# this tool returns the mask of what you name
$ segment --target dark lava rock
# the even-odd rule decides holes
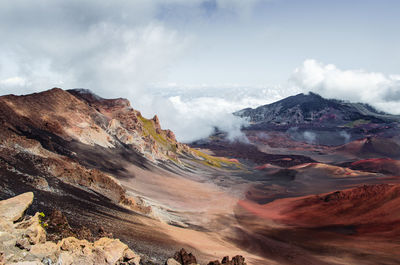
[[[191,263],[197,264],[197,261],[195,257],[192,253],[187,253],[185,249],[182,248],[179,252],[176,252],[173,258],[181,264],[184,265],[188,265],[193,264]]]
[[[233,257],[231,261],[228,256],[225,256],[222,260],[221,262],[217,261],[212,261],[207,264],[210,265],[246,265],[245,260],[243,256],[238,255],[234,257]]]
[[[93,233],[91,229],[85,226],[80,226],[74,228],[70,226],[67,218],[62,212],[55,208],[44,220],[45,224],[46,224],[47,240],[58,241],[64,238],[71,237],[75,237],[79,239],[83,239],[87,240],[91,242],[96,240],[102,237],[106,237],[113,238],[113,234],[109,232],[105,231],[105,229],[101,226],[97,229],[97,233]]]
[[[75,236],[74,232],[70,226],[66,217],[62,212],[56,209],[52,211],[50,215],[46,216],[45,221],[48,225],[46,229],[47,235],[47,240],[56,241],[72,236]]]

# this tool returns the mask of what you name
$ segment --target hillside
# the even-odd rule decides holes
[[[79,236],[83,239],[92,240],[102,235],[113,235],[140,253],[144,260],[162,262],[180,248],[186,247],[190,250],[203,248],[188,246],[188,237],[203,237],[203,244],[214,244],[213,234],[209,236],[189,228],[195,224],[197,219],[189,216],[195,214],[198,209],[193,209],[193,202],[196,198],[197,207],[210,202],[210,193],[221,193],[217,187],[200,184],[199,179],[219,171],[223,172],[240,169],[240,163],[225,158],[213,156],[180,143],[176,140],[172,131],[162,129],[157,116],[150,119],[143,117],[140,112],[132,108],[129,101],[125,99],[104,99],[86,90],[64,90],[56,88],[43,92],[20,96],[8,95],[0,97],[0,199],[6,199],[27,192],[33,192],[35,199],[27,213],[44,212],[45,216],[59,218],[61,212],[65,217],[73,230],[47,230],[47,237],[60,239],[73,235]],[[210,253],[208,246],[199,258],[204,261],[219,258],[227,254],[233,256],[239,252],[236,247],[221,247],[217,255]]]

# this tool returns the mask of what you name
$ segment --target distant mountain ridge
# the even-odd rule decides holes
[[[361,103],[354,103],[333,99],[327,99],[317,94],[311,92],[308,94],[300,94],[283,99],[276,102],[258,107],[254,109],[248,108],[235,112],[234,115],[249,119],[250,123],[250,127],[279,126],[285,127],[290,126],[299,126],[328,127],[346,126],[351,127],[355,124],[368,124],[372,123],[377,124],[399,122],[400,116],[388,114],[377,110],[373,107],[367,104]]]

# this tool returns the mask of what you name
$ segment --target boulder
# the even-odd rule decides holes
[[[41,226],[40,215],[41,214],[37,213],[35,215],[31,217],[26,220],[20,222],[15,225],[15,229],[20,231],[22,238],[28,240],[29,244],[34,245],[34,244],[43,243],[46,241],[46,233],[43,227]]]
[[[63,264],[69,264],[70,260],[74,264],[87,264],[110,265],[124,263],[138,265],[140,264],[140,257],[136,253],[129,249],[127,245],[123,243],[118,239],[102,238],[92,244],[86,240],[80,240],[73,237],[69,237],[62,240],[58,245],[61,252],[58,259]]]
[[[0,264],[29,265],[43,264],[78,265],[140,265],[140,257],[125,244],[119,240],[103,237],[93,243],[86,240],[81,240],[74,237],[67,237],[56,243],[50,241],[46,241],[46,232],[42,226],[44,222],[42,214],[37,213],[33,216],[21,218],[27,207],[32,203],[33,193],[27,193],[4,201],[0,201],[0,209],[2,209],[0,220]],[[49,221],[51,227],[58,231],[56,227],[60,228],[61,231],[71,229],[65,217],[58,211],[54,211]],[[86,229],[82,229],[81,234],[88,238]],[[8,207],[14,207],[11,211]]]
[[[108,264],[115,264],[118,260],[123,259],[125,251],[128,249],[128,246],[120,241],[119,239],[114,239],[106,238],[104,237],[93,243],[95,248],[99,248],[103,250]]]
[[[246,265],[245,260],[246,259],[242,256],[238,255],[234,257],[233,256],[231,263],[233,265]]]
[[[86,240],[80,240],[76,238],[72,237],[68,237],[61,240],[58,244],[59,247],[61,251],[67,251],[73,253],[79,253],[83,252],[84,249],[90,247],[90,243]]]
[[[42,244],[37,244],[30,247],[30,253],[42,260],[46,258],[48,258],[52,260],[55,260],[58,253],[58,247],[56,243],[49,241]]]
[[[9,199],[0,201],[0,219],[2,219],[14,222],[21,218],[25,212],[28,207],[32,204],[34,196],[32,192],[27,192],[11,198]]]
[[[129,261],[128,264],[140,265],[140,261],[141,259],[139,255],[138,255],[130,249],[129,248],[125,250],[124,255],[124,261],[127,260]]]
[[[84,264],[91,265],[97,264],[102,265],[111,264],[106,261],[106,257],[104,252],[102,249],[93,247],[93,243],[91,243],[86,240],[80,240],[76,238],[72,237],[68,237],[59,242],[58,245],[60,252],[57,262],[64,265],[77,264]]]
[[[50,215],[46,216],[45,220],[47,224],[48,225],[46,229],[47,235],[47,240],[55,241],[59,241],[63,239],[63,238],[67,238],[75,235],[71,227],[70,226],[66,217],[61,211],[57,210],[53,210]],[[88,239],[86,238],[79,238],[82,239]]]
[[[185,249],[182,248],[180,251],[176,252],[173,258],[180,263],[180,264],[185,265],[197,264],[197,261],[195,257],[192,253],[187,253]]]
[[[246,265],[245,260],[243,256],[237,255],[232,258],[232,260],[230,260],[228,256],[226,256],[222,259],[221,263],[209,263],[209,265],[216,265],[220,264],[225,265]]]
[[[232,260],[230,260],[228,256],[225,256],[220,263],[218,260],[212,261],[211,261],[206,265],[246,265],[244,257],[237,255],[232,258]]]

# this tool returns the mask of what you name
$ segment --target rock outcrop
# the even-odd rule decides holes
[[[173,258],[169,258],[165,263],[165,265],[198,265],[196,258],[192,253],[189,253],[184,249],[183,248],[175,253]],[[243,256],[237,255],[232,258],[232,260],[229,259],[229,256],[225,256],[221,261],[221,262],[217,260],[213,261],[211,261],[206,265],[247,265]]]
[[[100,117],[95,119],[97,125],[101,127],[106,127],[106,132],[110,135],[110,139],[114,137],[124,144],[128,145],[137,150],[148,158],[154,161],[159,160],[166,160],[170,159],[170,153],[174,153],[174,160],[178,159],[176,154],[189,152],[189,148],[185,145],[178,142],[171,130],[165,130],[161,129],[161,125],[157,114],[151,119],[147,119],[142,116],[140,112],[132,108],[129,101],[121,98],[115,99],[105,99],[93,94],[89,90],[75,89],[73,90],[68,90],[68,92],[85,102],[90,107],[96,110],[96,115]]]
[[[52,241],[59,241],[65,238],[70,237],[75,237],[82,240],[95,241],[93,240],[99,239],[103,237],[107,237],[112,238],[113,234],[105,231],[103,227],[100,226],[95,232],[91,230],[87,227],[83,226],[76,228],[71,227],[65,215],[61,211],[57,210],[53,210],[53,211],[50,215],[43,218],[43,222],[45,223],[46,227],[47,236],[47,240]]]
[[[28,207],[32,204],[33,198],[33,192],[27,192],[0,202],[0,265],[45,264],[51,264],[70,265],[74,264],[91,265],[141,265],[141,257],[132,250],[125,244],[118,239],[114,239],[106,237],[102,237],[93,242],[83,239],[76,238],[73,229],[71,229],[65,216],[59,211],[54,211],[47,220],[42,213],[37,213],[33,216],[23,216]],[[173,258],[169,258],[164,265],[198,265],[196,257],[182,248],[181,250],[176,252]],[[228,257],[224,257],[221,263],[218,261],[209,262],[208,265],[246,265],[242,256],[235,256],[231,261]],[[52,237],[53,241],[46,240],[46,228],[53,233],[59,233],[60,237]],[[102,228],[99,228],[100,234],[105,233]]]
[[[86,240],[82,240],[72,237],[63,238],[58,243],[50,241],[46,241],[46,233],[42,215],[43,214],[37,213],[33,216],[27,216],[22,221],[18,221],[32,202],[33,198],[33,193],[25,193],[20,195],[0,202],[1,211],[0,222],[0,264],[61,264],[66,265],[77,264],[94,265],[129,264],[140,265],[140,257],[125,244],[119,240],[104,237],[92,243]],[[59,213],[52,216],[61,220],[55,221],[61,223],[67,221],[62,218]]]
[[[180,251],[176,252],[173,258],[181,264],[184,265],[188,265],[197,264],[197,261],[195,257],[192,253],[187,253],[185,249],[182,248]]]
[[[7,200],[0,201],[0,218],[5,220],[14,222],[21,218],[27,208],[32,204],[34,196],[32,192],[28,192],[15,197],[11,198]]]
[[[208,265],[246,265],[246,263],[244,257],[238,255],[234,257],[233,257],[231,261],[228,256],[224,257],[220,263],[218,260],[209,262]]]

